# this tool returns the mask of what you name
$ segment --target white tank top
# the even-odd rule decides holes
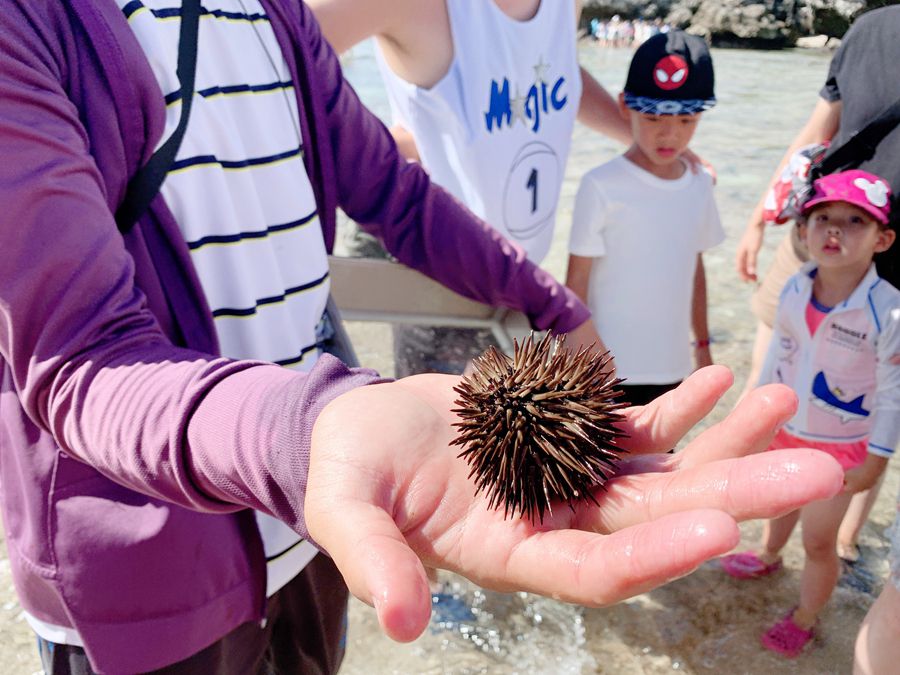
[[[379,62],[395,121],[410,131],[415,139],[422,163],[433,179],[508,238],[522,246],[531,260],[540,263],[551,245],[556,209],[582,89],[576,50],[576,17],[572,0],[542,0],[534,18],[520,22],[505,15],[492,0],[446,0],[455,54],[446,76],[428,90],[401,79],[390,68],[379,51]]]

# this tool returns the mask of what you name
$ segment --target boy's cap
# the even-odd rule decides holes
[[[673,30],[652,36],[640,46],[633,56],[624,90],[624,98],[626,106],[641,113],[659,115],[695,114],[711,108],[715,105],[713,64],[708,47],[702,38],[688,34],[681,30]]]
[[[817,205],[832,202],[847,202],[865,211],[883,225],[888,224],[890,215],[891,189],[887,181],[873,174],[860,170],[849,170],[824,176],[814,181],[812,193],[801,209],[804,216]]]

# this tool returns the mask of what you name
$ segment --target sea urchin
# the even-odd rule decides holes
[[[553,337],[549,334],[538,343],[530,336],[520,344],[516,341],[513,359],[492,347],[474,360],[474,372],[464,378],[455,390],[460,396],[456,403],[458,435],[452,444],[464,446],[460,454],[471,466],[470,478],[474,476],[477,492],[486,492],[491,509],[503,505],[505,517],[520,515],[543,522],[545,512],[552,512],[551,503],[558,500],[567,502],[572,509],[576,500],[588,499],[597,504],[591,489],[602,485],[615,473],[622,450],[615,443],[623,435],[615,426],[623,417],[617,410],[627,405],[616,401],[618,380],[605,370],[611,357],[583,349],[574,354],[564,347],[564,337]]]

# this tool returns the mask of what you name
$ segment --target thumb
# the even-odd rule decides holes
[[[412,641],[424,631],[430,619],[431,607],[431,596],[425,569],[419,558],[412,550],[388,513],[375,505],[362,503],[357,501],[338,509],[332,508],[315,515],[307,513],[307,523],[311,536],[332,558],[354,596],[375,608],[382,630],[392,639],[403,642]]]

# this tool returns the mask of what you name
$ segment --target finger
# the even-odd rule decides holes
[[[679,512],[703,508],[718,509],[739,521],[751,519],[778,517],[813,501],[831,498],[843,488],[843,471],[837,462],[827,454],[811,449],[792,449],[768,452],[732,460],[719,461],[665,474],[632,475],[614,479],[608,483],[606,495],[597,495],[602,508],[584,508],[579,511],[574,527],[600,532],[612,532]]]
[[[741,244],[738,248],[735,255],[735,268],[740,278],[745,279],[745,250]]]
[[[676,389],[665,394],[646,406],[630,408],[625,411],[626,418],[620,428],[629,436],[621,441],[621,446],[630,452],[645,453],[666,451],[674,446],[691,428],[711,411],[719,399],[732,384],[733,377],[729,369],[723,366],[710,366],[693,373]]]
[[[736,267],[739,276],[744,282],[756,280],[756,255],[748,248],[742,245],[739,249],[736,258]]]
[[[768,447],[779,428],[793,416],[797,408],[797,397],[791,389],[782,385],[769,385],[755,389],[748,393],[724,420],[703,432],[678,454],[678,466],[685,468],[720,459],[743,456],[759,452]]]
[[[506,553],[508,558],[501,577],[475,581],[502,590],[524,590],[588,606],[608,605],[641,593],[691,572],[704,561],[733,549],[739,539],[739,532],[735,522],[727,515],[712,509],[677,514],[608,535],[571,530],[556,530],[534,534],[507,552],[490,549],[502,545],[489,540],[485,544],[487,557]]]
[[[426,571],[418,556],[412,551],[391,517],[382,509],[369,504],[353,502],[341,506],[339,514],[332,512],[327,519],[327,527],[315,527],[319,515],[307,513],[307,524],[316,541],[331,556],[353,595],[375,608],[381,628],[392,639],[404,642],[414,640],[424,631],[430,619],[431,599]]]
[[[756,265],[757,257],[756,253],[749,249],[746,254],[746,258],[745,265],[748,277],[752,280],[756,280]]]

